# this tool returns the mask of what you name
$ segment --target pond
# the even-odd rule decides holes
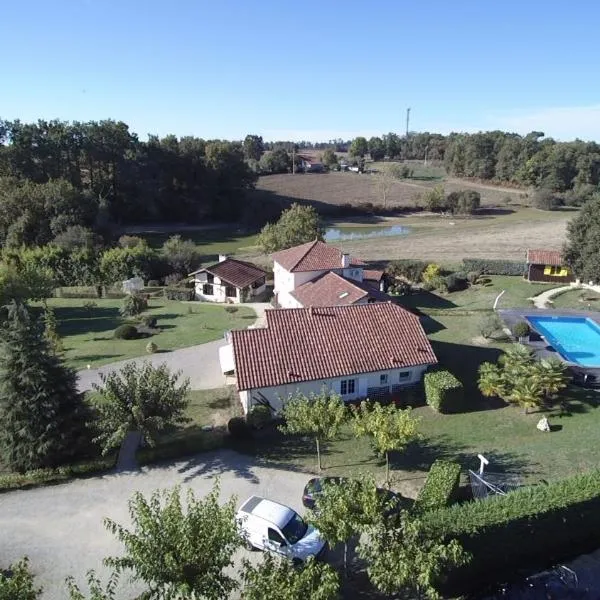
[[[373,226],[331,227],[326,229],[325,238],[325,242],[336,242],[350,240],[355,240],[384,237],[406,235],[410,233],[410,228],[399,225],[391,225],[389,226]]]

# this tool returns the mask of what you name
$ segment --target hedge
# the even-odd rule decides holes
[[[600,536],[600,470],[544,485],[526,487],[503,496],[495,496],[428,512],[422,516],[425,532],[449,539],[455,537],[472,556],[469,564],[446,573],[446,581],[440,587],[442,592],[453,596],[544,569],[597,549]]]
[[[429,471],[426,481],[417,498],[415,504],[415,508],[421,511],[427,511],[446,507],[452,504],[457,498],[460,480],[460,476],[461,468],[459,464],[442,460],[436,460],[432,465]]]
[[[164,289],[164,297],[169,300],[184,301],[190,301],[194,299],[195,295],[194,289],[188,288],[182,288],[168,287]]]
[[[440,370],[426,373],[424,379],[424,384],[426,400],[427,404],[433,409],[442,413],[454,412],[463,406],[464,398],[464,390],[463,385],[450,371]]]
[[[525,265],[523,262],[515,261],[472,258],[463,258],[463,270],[468,272],[471,271],[478,271],[484,274],[493,275],[506,275],[523,276],[525,272]]]
[[[428,264],[428,263],[420,260],[412,259],[400,259],[390,262],[388,265],[387,270],[391,275],[404,277],[408,280],[416,283],[420,281],[423,273]]]
[[[41,485],[65,482],[73,478],[83,476],[100,473],[114,468],[116,463],[117,453],[111,455],[94,459],[84,462],[58,467],[54,469],[39,469],[30,471],[23,473],[9,473],[0,475],[0,492]]]

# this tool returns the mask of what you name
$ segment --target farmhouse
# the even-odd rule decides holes
[[[310,156],[298,155],[299,162],[300,164],[300,168],[306,172],[323,172],[325,169],[324,164]]]
[[[275,412],[280,410],[284,401],[292,394],[299,392],[306,394],[318,393],[324,388],[338,393],[346,402],[367,398],[372,400],[401,397],[402,390],[419,382],[428,366],[438,362],[417,316],[399,306],[386,302],[359,305],[320,307],[266,311],[266,328],[231,331],[231,335],[235,372],[243,410],[246,414],[255,404],[268,402]]]
[[[566,283],[574,281],[573,275],[569,268],[565,265],[560,252],[555,250],[535,249],[528,249],[526,259],[526,279],[530,281],[537,282]]]
[[[265,292],[266,274],[262,269],[250,263],[220,255],[218,263],[198,270],[189,275],[194,278],[196,300],[237,303],[252,301]]]
[[[277,252],[273,254],[274,266],[274,290],[276,305],[281,308],[299,308],[313,306],[360,304],[390,300],[383,292],[384,284],[384,275],[382,271],[364,269],[364,263],[323,242],[316,240],[305,244]]]

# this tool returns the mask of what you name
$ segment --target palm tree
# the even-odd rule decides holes
[[[531,377],[523,376],[513,382],[513,386],[507,398],[510,402],[517,404],[524,408],[524,414],[528,414],[529,407],[539,406],[542,401],[544,394],[543,390],[537,378]]]
[[[503,397],[505,393],[504,379],[500,369],[497,365],[487,362],[483,362],[478,369],[479,375],[478,387],[484,397],[490,397],[497,396],[499,397]]]
[[[567,386],[568,382],[568,377],[566,371],[566,365],[559,359],[555,357],[551,357],[547,359],[543,359],[535,365],[535,376],[541,388],[543,393],[547,398],[555,395]]]
[[[504,367],[507,372],[519,370],[534,364],[535,360],[532,350],[522,344],[512,344],[499,359],[500,364]]]

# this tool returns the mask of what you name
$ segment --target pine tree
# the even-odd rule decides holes
[[[7,308],[7,319],[0,334],[0,460],[6,467],[19,472],[37,468],[52,467],[65,463],[74,457],[86,439],[86,424],[88,413],[82,396],[77,390],[76,373],[64,365],[60,357],[56,356],[44,335],[41,323],[31,317],[25,305],[13,301]]]

